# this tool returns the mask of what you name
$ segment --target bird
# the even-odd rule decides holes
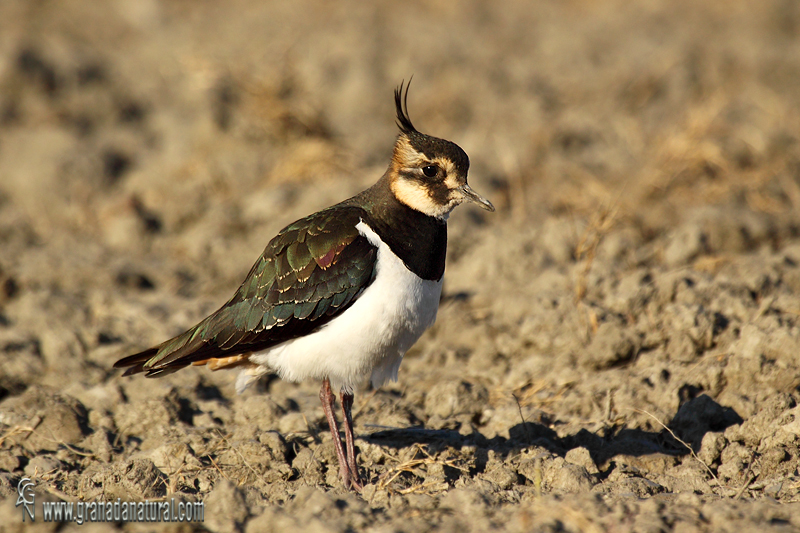
[[[346,490],[360,491],[364,486],[356,462],[352,415],[354,391],[369,381],[375,389],[396,378],[404,354],[435,321],[441,295],[445,268],[448,217],[456,206],[469,201],[488,211],[496,210],[491,202],[468,186],[469,156],[455,143],[418,132],[408,115],[408,85],[404,81],[393,91],[398,132],[387,170],[375,184],[355,196],[287,225],[270,241],[232,297],[216,311],[185,332],[158,345],[116,361],[114,368],[127,368],[123,376],[145,373],[146,377],[160,377],[191,365],[215,369],[240,368],[235,387],[238,393],[264,375],[273,374],[290,381],[318,380],[322,383],[319,395],[336,451],[341,481]],[[334,411],[337,388],[341,397],[345,441],[343,445]]]

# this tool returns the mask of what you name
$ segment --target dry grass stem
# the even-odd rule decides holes
[[[708,464],[699,458],[690,445],[678,437],[675,433],[652,414],[644,410],[632,408],[633,411],[647,415],[666,431],[678,442],[686,448],[694,459],[702,465],[713,479],[718,487],[727,487],[721,483]]]
[[[425,483],[400,490],[393,489],[389,486],[403,473],[410,473],[418,477],[422,477],[417,469],[421,466],[428,465],[438,465],[445,466],[465,472],[469,470],[448,459],[438,459],[432,456],[426,451],[422,445],[415,444],[411,455],[412,459],[406,460],[390,468],[379,477],[378,484],[378,488],[383,489],[388,487],[392,490],[401,494],[421,491],[423,487],[439,487],[441,484],[448,485],[442,482]],[[436,489],[435,492],[439,492],[446,489]],[[416,458],[420,454],[424,456],[420,458]]]
[[[30,433],[35,431],[35,427],[25,426],[16,425],[8,430],[2,435],[0,435],[0,447],[4,444],[5,440],[20,434],[26,433]]]

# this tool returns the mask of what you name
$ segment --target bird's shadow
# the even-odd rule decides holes
[[[400,449],[415,445],[426,445],[428,450],[434,452],[448,448],[474,447],[476,474],[485,469],[489,449],[497,456],[505,457],[533,447],[541,447],[553,454],[564,457],[569,450],[580,447],[587,449],[601,476],[614,469],[614,457],[623,456],[639,457],[658,454],[677,457],[699,452],[706,432],[719,432],[732,425],[741,424],[743,420],[734,409],[721,405],[707,395],[701,395],[686,402],[680,407],[671,421],[659,430],[651,431],[634,428],[610,427],[594,432],[582,428],[575,433],[559,437],[555,430],[542,424],[530,422],[519,423],[509,428],[509,438],[498,436],[487,438],[475,428],[469,433],[452,429],[430,429],[423,427],[381,430],[359,437],[364,441],[385,447]]]

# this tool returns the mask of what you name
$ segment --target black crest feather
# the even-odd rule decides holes
[[[413,125],[408,115],[407,105],[408,93],[411,81],[410,79],[407,85],[403,80],[400,86],[395,89],[395,98],[397,121],[397,125],[402,133],[406,134],[419,133]],[[405,84],[405,92],[403,92],[404,86]]]

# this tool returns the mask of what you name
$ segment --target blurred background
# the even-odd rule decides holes
[[[371,186],[386,169],[395,134],[393,88],[414,75],[407,106],[418,130],[456,142],[471,156],[470,184],[498,207],[494,214],[463,206],[450,217],[448,268],[439,322],[408,356],[393,394],[375,396],[356,422],[452,429],[473,424],[481,434],[512,439],[520,417],[556,428],[560,439],[585,429],[604,438],[623,426],[659,434],[667,423],[699,450],[705,432],[719,434],[735,421],[748,420],[777,397],[772,425],[796,402],[800,362],[800,3],[794,0],[413,1],[108,0],[2,0],[0,8],[0,397],[10,399],[42,384],[79,399],[118,445],[118,405],[177,394],[201,413],[210,386],[232,403],[235,374],[189,369],[157,381],[121,378],[110,367],[116,359],[180,333],[227,300],[270,238],[286,224]],[[269,381],[265,386],[288,416],[319,415],[315,383],[296,387]],[[757,446],[729,434],[707,461],[731,487],[745,483],[746,461],[724,446]],[[673,423],[680,408],[704,393],[715,400],[708,417]],[[796,469],[800,452],[782,441],[776,476]],[[430,389],[449,380],[468,380],[472,388]],[[440,411],[452,396],[467,408],[462,412]],[[231,424],[220,405],[213,417]],[[723,407],[736,412],[721,426]],[[13,457],[40,453],[34,447]]]
[[[501,207],[492,224],[507,218],[526,225],[556,213],[584,219],[610,207],[649,239],[673,227],[700,205],[724,205],[737,210],[794,218],[798,208],[798,119],[800,6],[794,0],[710,2],[446,2],[297,2],[116,0],[102,3],[7,0],[0,7],[0,133],[0,181],[7,238],[51,242],[55,237],[88,240],[120,257],[152,250],[185,254],[187,268],[200,259],[239,277],[248,267],[203,249],[206,240],[251,258],[263,240],[295,216],[347,196],[372,183],[383,172],[394,135],[392,88],[413,75],[410,114],[421,130],[456,141],[472,156],[472,183]],[[6,271],[15,254],[3,253]]]

